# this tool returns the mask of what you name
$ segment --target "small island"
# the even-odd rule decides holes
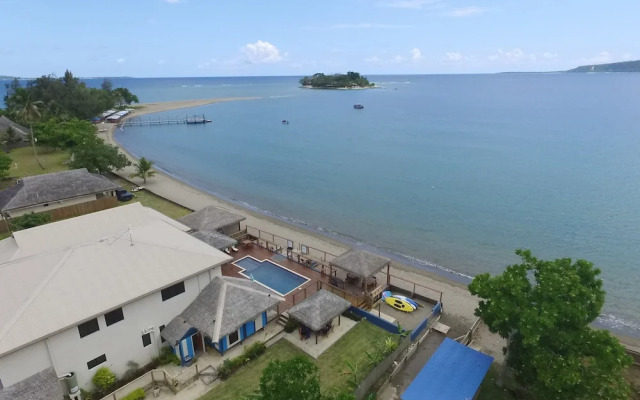
[[[611,63],[606,64],[586,65],[580,66],[576,68],[566,71],[572,73],[580,73],[603,72],[640,72],[640,59],[635,61],[630,61]]]
[[[370,83],[368,79],[357,72],[351,72],[351,71],[346,74],[340,74],[326,75],[322,73],[317,73],[312,76],[307,76],[301,79],[300,80],[300,84],[304,87],[308,88],[331,89],[357,89],[370,88],[375,86],[375,83]]]

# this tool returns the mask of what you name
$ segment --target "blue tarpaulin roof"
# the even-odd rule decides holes
[[[401,400],[468,400],[473,399],[494,358],[463,345],[453,340],[446,338],[402,395]]]

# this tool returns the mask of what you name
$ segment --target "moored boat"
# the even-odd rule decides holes
[[[352,107],[355,109],[364,109],[364,106],[361,104],[356,104]]]

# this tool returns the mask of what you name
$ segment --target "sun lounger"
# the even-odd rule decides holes
[[[233,245],[232,247],[231,245],[231,250],[234,252],[238,252],[238,248]]]

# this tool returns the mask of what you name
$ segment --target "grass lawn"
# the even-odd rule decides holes
[[[370,349],[372,343],[381,342],[390,334],[372,324],[365,321],[361,321],[315,361],[319,368],[320,382],[323,393],[329,390],[345,390],[350,389],[348,382],[349,376],[342,373],[346,368],[344,361],[346,359],[359,366],[359,379],[363,379],[373,367],[368,365],[368,358],[364,351]],[[233,400],[238,399],[259,389],[259,382],[263,369],[268,365],[269,361],[277,359],[284,360],[305,354],[283,338],[268,349],[264,354],[235,373],[229,379],[213,389],[199,400]]]
[[[224,381],[199,399],[202,400],[234,400],[241,399],[245,396],[252,393],[259,388],[259,382],[264,368],[268,365],[271,360],[284,360],[292,358],[299,355],[305,354],[286,340],[282,339],[267,349],[265,353],[242,368],[232,375],[228,380]]]
[[[58,150],[41,147],[36,147],[38,158],[45,168],[44,170],[38,165],[34,157],[32,147],[24,147],[11,150],[9,156],[13,161],[14,165],[10,169],[9,173],[11,177],[16,178],[37,175],[66,170],[70,169],[67,164],[69,160],[70,155],[67,150]],[[17,168],[14,167],[17,163]]]
[[[135,197],[134,199],[128,202],[119,202],[119,206],[129,204],[132,202],[139,202],[144,206],[154,209],[174,219],[177,219],[192,212],[192,211],[179,205],[145,190],[142,190],[134,193]],[[132,184],[124,179],[115,177],[113,174],[111,180],[117,183],[129,191],[133,186]]]
[[[495,363],[493,363],[490,368],[481,385],[481,389],[477,400],[514,400],[516,399],[510,391],[503,388],[498,387],[495,382],[498,377],[499,373],[500,366]]]

